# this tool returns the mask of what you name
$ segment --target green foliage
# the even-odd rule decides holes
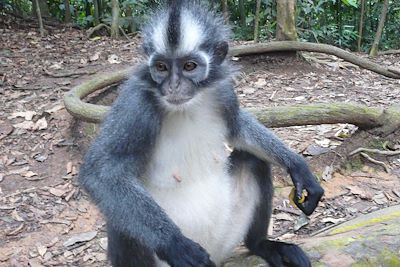
[[[357,49],[358,29],[361,7],[360,0],[297,0],[297,25],[298,35],[301,40],[331,44],[353,50]],[[243,0],[243,10],[240,10],[239,0],[228,0],[229,17],[235,39],[246,40],[252,40],[254,28],[256,1],[252,0]],[[111,0],[69,0],[73,22],[85,28],[94,26],[95,20],[94,1],[99,2],[99,22],[111,24]],[[136,32],[144,22],[150,9],[165,0],[119,0],[120,6],[120,27],[128,32]],[[400,49],[400,0],[390,0],[387,18],[380,45],[380,49]],[[373,41],[377,27],[383,3],[383,0],[365,0],[365,15],[363,31],[362,50],[368,51]],[[260,40],[269,40],[274,38],[276,31],[276,0],[262,0],[259,18]],[[35,14],[32,10],[32,0],[0,0],[0,14],[10,13],[22,17],[30,16]],[[63,21],[65,14],[64,0],[42,0],[47,2],[50,14],[53,18]],[[210,1],[215,3],[222,3],[220,1]],[[218,4],[217,9],[222,9]],[[242,13],[245,18],[240,18]]]
[[[31,14],[32,6],[32,2],[28,0],[12,1],[14,0],[0,0],[0,14],[10,13],[14,14],[18,16],[25,17],[29,16]]]
[[[342,3],[348,6],[351,6],[357,8],[358,6],[357,4],[357,0],[342,0]]]
[[[314,1],[308,0],[298,1],[298,8],[297,25],[300,39],[313,42],[318,42],[330,44],[353,50],[357,49],[358,29],[361,6],[359,5],[360,1],[352,0],[320,0]],[[400,48],[400,19],[400,1],[392,0],[390,4],[386,22],[380,45],[380,49],[396,48]],[[365,0],[366,4],[364,20],[362,50],[368,51],[373,41],[379,21],[382,6],[382,2],[371,0]]]

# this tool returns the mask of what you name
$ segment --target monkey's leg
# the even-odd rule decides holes
[[[138,241],[129,239],[115,230],[109,226],[107,227],[108,241],[108,255],[113,267],[155,267],[154,255]]]
[[[244,173],[250,173],[257,181],[260,192],[260,201],[254,212],[253,219],[245,240],[245,244],[252,254],[259,256],[266,260],[272,267],[281,267],[285,266],[292,267],[311,267],[311,263],[305,253],[296,245],[275,241],[267,240],[267,231],[272,211],[273,186],[272,182],[271,165],[249,153],[235,150],[231,155],[232,169],[234,172],[241,171],[245,168],[247,169]]]

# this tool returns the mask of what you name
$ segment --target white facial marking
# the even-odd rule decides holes
[[[204,38],[200,24],[189,11],[183,11],[181,15],[181,33],[179,45],[177,52],[178,55],[185,55],[189,53],[194,51],[201,43]]]
[[[164,54],[167,50],[167,19],[168,18],[165,17],[161,18],[159,23],[154,26],[153,31],[153,41],[154,47],[157,53]]]
[[[200,50],[199,55],[205,60],[206,64],[206,70],[204,79],[206,79],[208,77],[209,71],[210,61],[210,57],[205,52],[201,51]]]

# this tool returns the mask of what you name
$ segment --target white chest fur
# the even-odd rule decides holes
[[[219,262],[240,242],[251,221],[252,205],[258,198],[257,190],[255,184],[248,184],[248,194],[251,199],[241,199],[243,190],[237,186],[243,183],[239,180],[229,176],[227,168],[228,153],[225,147],[227,128],[220,115],[211,105],[205,106],[197,105],[186,111],[178,111],[170,114],[164,119],[160,135],[157,141],[153,157],[146,174],[147,188],[157,202],[180,228],[183,234],[201,244],[210,254],[215,262]],[[238,210],[238,206],[244,200],[246,204],[242,211]],[[232,230],[232,222],[236,229]]]

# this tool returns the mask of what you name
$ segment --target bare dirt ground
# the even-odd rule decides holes
[[[79,166],[90,139],[94,136],[97,125],[78,122],[67,113],[63,106],[62,99],[64,92],[95,74],[113,71],[133,65],[140,61],[138,45],[139,39],[113,41],[106,37],[87,39],[83,32],[70,29],[52,29],[47,37],[41,39],[34,29],[7,26],[0,21],[0,266],[106,266],[106,243],[103,218],[77,185]],[[307,219],[301,216],[299,211],[291,207],[287,197],[291,188],[289,178],[281,171],[276,172],[276,196],[274,202],[274,226],[271,233],[274,238],[292,240],[317,233],[320,229],[341,223],[358,214],[365,213],[400,202],[400,155],[382,158],[390,168],[389,174],[382,167],[359,159],[351,162],[341,169],[331,171],[330,167],[337,158],[327,159],[320,156],[335,149],[356,130],[352,125],[321,125],[283,128],[274,130],[290,147],[306,156],[312,163],[313,169],[322,180],[326,193],[315,213]],[[237,78],[237,92],[243,105],[248,107],[340,102],[356,102],[371,106],[387,106],[400,103],[400,81],[386,78],[339,61],[333,57],[309,53],[304,55],[307,60],[270,56],[263,56],[235,59],[242,68]],[[376,148],[400,150],[400,140],[396,138],[377,142]],[[382,56],[375,60],[384,64],[400,68],[400,56]],[[338,153],[337,157],[347,157]]]

